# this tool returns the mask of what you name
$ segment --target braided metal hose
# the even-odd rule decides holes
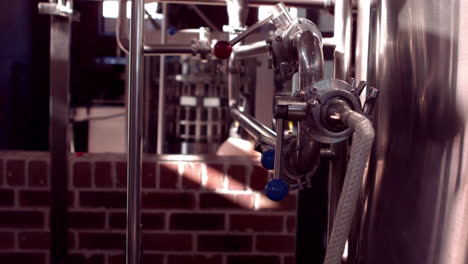
[[[354,130],[353,141],[351,148],[351,153],[344,181],[342,190],[332,228],[330,239],[328,244],[324,264],[338,264],[342,263],[343,252],[349,235],[351,226],[355,212],[363,178],[363,175],[372,146],[375,134],[370,120],[363,115],[353,111],[349,110],[342,114],[341,120],[349,127]]]

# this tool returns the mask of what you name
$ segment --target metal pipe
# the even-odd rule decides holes
[[[325,37],[327,38],[322,38],[322,42],[323,46],[334,47],[335,47],[335,39],[334,41],[333,37],[329,38]]]
[[[143,50],[145,56],[175,55],[192,54],[196,52],[196,49],[194,45],[189,45],[171,44],[169,45],[165,44],[155,45],[144,45]],[[116,40],[119,47],[123,51],[128,54],[129,53],[128,49],[129,45],[128,36],[125,34],[128,20],[126,14],[127,7],[125,0],[119,0],[119,15],[116,20]],[[160,30],[164,31],[163,29]]]
[[[165,112],[166,114],[165,107],[165,56],[161,54],[160,61],[159,88],[158,107],[158,112],[157,149],[157,154],[163,154],[164,150],[165,134]],[[162,12],[164,16],[161,27],[161,45],[165,45],[167,41],[166,37],[167,37],[166,33],[168,24],[167,11],[167,3],[163,3],[162,8]]]
[[[147,45],[144,46],[144,50],[145,56],[154,56],[171,55],[175,55],[192,54],[196,53],[196,48],[192,46],[176,44],[166,44],[166,40],[164,43],[165,44]],[[162,30],[161,35],[165,34],[167,30],[166,31]]]
[[[323,79],[324,65],[323,50],[323,46],[321,40],[321,33],[317,28],[316,32],[312,32],[308,30],[303,31],[296,36],[296,44],[298,56],[299,70],[298,69],[299,77],[299,88],[301,91],[305,91],[306,87],[311,84]]]
[[[224,2],[227,6],[227,10],[228,16],[229,26],[233,28],[241,28],[245,26],[246,18],[245,12],[246,2],[245,0],[225,0]],[[238,98],[238,90],[239,86],[237,82],[238,80],[238,69],[235,55],[233,52],[229,58],[228,65],[228,75],[227,79],[228,91],[228,102],[229,106],[233,106],[236,102]],[[232,32],[230,33],[229,38],[232,42],[232,40],[236,39],[237,35]]]
[[[335,0],[284,0],[280,2],[283,2],[286,6],[297,7],[302,7],[306,8],[309,7],[328,8],[334,5]],[[176,4],[184,4],[205,5],[219,5],[223,6],[226,5],[226,0],[147,0],[147,2],[156,2]],[[280,1],[270,0],[248,0],[248,7],[255,7],[269,5],[276,5]]]
[[[233,53],[236,59],[244,59],[258,56],[265,55],[268,53],[268,44],[264,41],[259,41],[249,44],[247,44],[235,47]]]
[[[273,17],[274,16],[270,15],[269,16],[260,21],[253,25],[249,27],[244,31],[240,34],[238,35],[234,38],[229,41],[230,45],[233,46],[241,41],[251,34],[255,31],[262,27],[266,24],[270,22]]]
[[[141,240],[141,220],[140,211],[141,201],[140,192],[141,188],[140,184],[142,147],[141,136],[141,111],[142,89],[141,90],[143,67],[143,47],[144,25],[144,0],[133,0],[132,9],[132,15],[130,31],[129,65],[128,78],[128,132],[127,173],[127,229],[126,258],[127,264],[140,264],[141,252],[140,248]]]
[[[349,81],[351,74],[351,63],[352,31],[352,4],[351,0],[335,0],[334,36],[333,39],[335,44],[334,61],[334,78],[339,79],[346,81]]]
[[[358,3],[357,24],[356,31],[356,60],[355,79],[358,84],[361,81],[367,81],[368,58],[369,52],[369,45],[370,23],[370,18],[371,0],[359,0]],[[364,102],[366,93],[365,90],[361,95],[361,100]]]
[[[277,118],[276,121],[276,133],[277,131],[276,144],[277,148],[275,149],[274,166],[274,174],[273,178],[276,179],[280,179],[281,174],[282,170],[282,152],[283,148],[281,147],[283,146],[284,130],[285,120],[282,118]]]
[[[242,112],[235,107],[231,107],[231,110],[230,110],[232,118],[240,124],[256,141],[267,145],[273,148],[276,146],[276,133],[272,130],[261,123],[254,118]]]

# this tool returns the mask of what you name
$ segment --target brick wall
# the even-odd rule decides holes
[[[292,194],[281,203],[270,202],[262,193],[269,173],[261,168],[255,160],[239,157],[157,156],[145,156],[142,177],[142,211],[144,263],[179,264],[286,264],[293,263],[295,243],[295,223],[296,195]],[[124,264],[126,187],[126,167],[124,155],[110,154],[86,154],[79,157],[70,157],[69,202],[69,250],[71,257],[68,263],[111,264]],[[0,152],[0,261],[5,264],[14,263],[43,264],[49,261],[49,199],[48,153],[28,152]]]

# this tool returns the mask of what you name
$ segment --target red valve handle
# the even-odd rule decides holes
[[[228,59],[231,54],[233,50],[232,45],[227,41],[220,41],[216,43],[214,47],[214,55],[219,59]]]

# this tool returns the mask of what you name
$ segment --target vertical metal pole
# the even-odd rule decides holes
[[[141,254],[141,226],[140,209],[141,203],[140,190],[141,160],[142,150],[141,107],[142,96],[143,58],[144,11],[144,0],[133,0],[131,10],[130,42],[128,59],[129,63],[128,80],[128,115],[127,168],[127,223],[126,264],[140,264]]]
[[[334,78],[346,81],[349,81],[351,76],[351,67],[352,23],[352,0],[335,0],[334,15],[334,36],[333,38],[336,45],[334,55]],[[330,235],[335,214],[341,192],[347,164],[347,142],[341,142],[332,145],[331,147],[336,156],[330,163],[331,168],[329,173],[328,184],[328,235]]]
[[[355,78],[357,84],[361,81],[367,81],[367,77],[369,50],[370,19],[371,0],[359,0],[358,3],[357,26],[356,29],[356,56],[355,61],[356,65],[355,69]],[[366,94],[366,90],[365,89],[361,96],[361,101],[364,102]]]
[[[351,0],[335,0],[334,29],[334,36],[333,38],[335,43],[334,62],[334,78],[339,79],[346,81],[349,81],[351,74],[351,67],[352,23],[352,5]]]
[[[158,120],[158,126],[157,149],[157,154],[163,154],[164,150],[165,136],[165,93],[166,95],[165,88],[165,56],[161,54],[160,59],[160,64],[159,87]],[[167,3],[162,3],[162,11],[164,16],[161,27],[161,44],[166,44],[167,40],[166,39],[167,26],[168,24]]]
[[[70,50],[71,19],[52,15],[50,29],[50,99],[49,114],[50,118],[49,133],[50,157],[51,189],[51,207],[50,216],[51,244],[51,264],[62,264],[67,262],[68,246],[68,225],[67,220],[68,198],[68,171],[69,137],[68,129],[69,121]]]

